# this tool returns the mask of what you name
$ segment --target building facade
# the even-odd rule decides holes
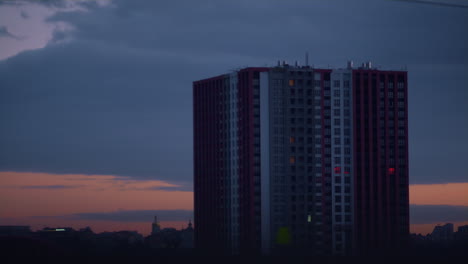
[[[346,255],[357,254],[369,254],[402,246],[409,233],[407,119],[407,73],[403,71],[382,71],[371,67],[370,62],[356,69],[349,63],[345,69],[319,69],[306,66],[291,66],[284,63],[272,68],[248,68],[193,83],[194,136],[195,243],[197,248],[218,250],[228,253],[259,252],[270,254],[285,252]]]

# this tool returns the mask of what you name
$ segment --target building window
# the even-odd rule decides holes
[[[341,215],[335,215],[335,221],[337,222],[341,222]]]
[[[335,135],[339,135],[340,133],[340,128],[334,128],[334,133]]]
[[[345,88],[349,88],[350,86],[350,81],[348,80],[344,80],[343,85]]]
[[[334,153],[337,154],[341,154],[341,148],[340,147],[336,147],[334,150]]]
[[[289,86],[294,86],[295,84],[295,80],[294,79],[290,79],[289,82]]]
[[[339,107],[340,105],[340,100],[339,99],[335,99],[334,101],[334,105],[335,107]]]
[[[346,203],[350,203],[351,201],[351,197],[349,196],[345,196],[345,201]]]
[[[296,162],[295,156],[291,156],[290,159],[290,163],[293,164]]]
[[[334,124],[335,126],[339,126],[340,124],[340,119],[336,118],[334,120]]]
[[[340,87],[340,80],[334,80],[334,81],[333,84],[334,82],[334,87]]]
[[[334,139],[334,143],[338,145],[342,143],[339,141],[341,141],[339,137],[335,137]]]
[[[336,176],[335,179],[335,183],[337,184],[341,183],[341,177],[340,176]]]
[[[340,97],[340,90],[336,89],[334,91],[334,96],[336,97]]]
[[[341,203],[341,196],[340,195],[336,195],[335,198],[335,202],[337,203]]]
[[[339,116],[340,114],[340,109],[334,109],[334,116]]]

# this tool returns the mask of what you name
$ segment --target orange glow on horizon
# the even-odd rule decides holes
[[[0,172],[0,225],[30,225],[34,230],[41,229],[46,226],[70,226],[77,229],[89,226],[96,232],[126,230],[136,230],[145,235],[150,232],[152,219],[148,219],[148,222],[127,222],[109,221],[79,220],[56,217],[81,213],[108,212],[126,210],[193,210],[193,192],[179,190],[179,185],[165,181],[155,180],[135,180],[131,178],[107,175],[58,174],[23,172]],[[468,206],[468,183],[447,183],[449,184],[410,185],[410,203],[422,205],[451,205]],[[426,234],[431,232],[435,225],[442,223],[411,225],[411,232]],[[165,221],[160,224],[166,227],[173,227],[179,229],[186,226],[188,222],[175,222]],[[462,224],[453,223],[457,226]]]
[[[449,183],[445,184],[425,184],[409,185],[410,193],[410,204],[427,205],[449,205],[468,206],[468,183]]]
[[[158,188],[177,188],[178,185],[156,180],[134,180],[130,178],[106,175],[53,174],[42,173],[0,172],[0,199],[2,203],[0,210],[0,218],[39,216],[56,216],[70,214],[93,212],[107,212],[121,210],[165,210],[178,209],[193,210],[193,192],[176,190],[158,190]]]

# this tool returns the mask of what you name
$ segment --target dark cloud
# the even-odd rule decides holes
[[[14,35],[10,32],[8,30],[6,26],[0,26],[0,37],[8,37],[10,38],[19,39],[18,37]]]
[[[456,222],[464,222],[468,221],[468,206],[460,206],[438,205],[410,205],[411,224],[434,224],[439,223],[441,224],[449,222],[453,223]]]
[[[194,189],[190,186],[155,186],[157,187],[151,187],[146,189],[149,190],[153,190],[170,191],[185,191],[192,192],[193,190]]]
[[[80,185],[28,185],[26,186],[21,186],[18,188],[25,189],[67,189],[83,187]]]
[[[27,12],[23,11],[21,11],[20,16],[24,19],[28,19],[30,17]]]
[[[49,45],[43,49],[25,52],[0,63],[0,170],[33,171],[61,173],[106,174],[191,182],[192,172],[192,81],[220,74],[239,67],[273,65],[277,59],[302,59],[305,51],[309,51],[311,62],[318,66],[344,66],[346,59],[354,59],[357,63],[369,59],[384,67],[400,67],[406,64],[409,70],[410,134],[410,179],[411,183],[459,182],[468,180],[464,163],[468,158],[468,149],[460,147],[467,144],[468,123],[466,119],[468,90],[463,88],[468,85],[468,37],[464,25],[468,24],[468,13],[464,10],[415,5],[392,1],[210,1],[115,1],[105,8],[88,2],[85,6],[90,12],[61,12],[50,18],[50,22],[62,21],[71,24],[76,30],[69,32],[57,32]]]
[[[188,222],[191,218],[193,221],[193,211],[189,210],[121,210],[121,211],[98,213],[82,213],[70,215],[63,216],[61,217],[74,219],[79,220],[90,220],[107,221],[130,222],[149,222],[153,220],[155,215],[158,217],[158,221],[186,221]]]
[[[392,0],[394,1],[398,1],[410,3],[420,4],[424,4],[440,6],[447,7],[464,8],[468,8],[468,5],[467,5],[452,3],[437,1],[439,2],[432,1],[414,0]]]

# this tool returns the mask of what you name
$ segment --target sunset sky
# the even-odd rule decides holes
[[[468,9],[457,5],[464,1],[448,1],[452,6],[384,0],[333,0],[301,1],[249,0],[227,1],[212,0],[184,1],[108,0],[92,1],[0,1],[0,225],[29,225],[34,229],[53,226],[91,227],[94,231],[135,230],[148,235],[153,216],[158,215],[163,226],[181,228],[193,217],[192,166],[192,81],[220,74],[246,66],[274,66],[278,60],[303,63],[305,51],[309,52],[309,62],[317,67],[344,67],[347,60],[352,59],[356,65],[369,60],[382,69],[407,69],[409,84],[409,127],[411,232],[430,233],[435,225],[451,222],[456,226],[468,223],[468,172],[465,166],[468,161],[468,79]]]

